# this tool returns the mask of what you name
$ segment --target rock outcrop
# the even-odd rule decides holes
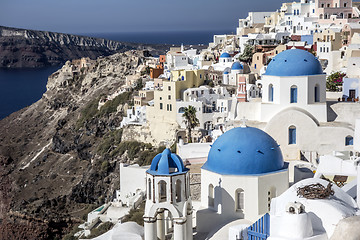
[[[98,109],[98,102],[117,92],[124,83],[127,74],[134,74],[138,65],[144,61],[144,55],[142,51],[129,51],[97,59],[89,68],[82,72],[73,73],[69,61],[62,68],[49,77],[46,92],[40,100],[32,105],[8,116],[0,122],[0,239],[51,239],[60,238],[76,223],[82,220],[86,213],[95,206],[112,199],[116,190],[119,186],[119,161],[129,161],[120,154],[114,154],[123,150],[117,148],[121,140],[122,132],[119,128],[124,112],[120,110],[125,108],[120,105],[130,104],[132,97],[132,92],[124,92]],[[129,156],[142,152],[135,149]],[[143,149],[152,147],[143,144]],[[139,144],[135,144],[133,148],[139,147]]]
[[[100,56],[107,56],[118,52],[122,52],[130,50],[141,50],[146,49],[152,54],[157,55],[170,47],[167,45],[158,45],[127,43],[98,38],[59,33],[12,28],[0,26],[0,68],[7,68],[40,67],[64,64],[66,60],[77,59],[84,57],[95,59]]]

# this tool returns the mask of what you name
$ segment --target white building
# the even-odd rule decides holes
[[[323,73],[319,61],[310,53],[303,50],[291,49],[280,53],[274,57],[268,66],[261,80],[262,88],[262,102],[240,102],[237,106],[237,119],[244,118],[260,123],[264,123],[264,130],[278,141],[284,154],[285,159],[300,159],[300,152],[318,152],[320,155],[327,154],[335,150],[348,150],[344,140],[348,135],[353,136],[354,132],[353,127],[347,123],[342,123],[339,116],[339,120],[328,123],[328,112],[326,102],[326,77]],[[339,109],[336,113],[340,116],[346,114],[343,110]]]
[[[323,240],[330,239],[334,232],[336,226],[342,219],[358,215],[358,206],[354,200],[340,188],[333,184],[331,188],[334,192],[334,195],[328,198],[322,199],[308,199],[297,195],[297,189],[312,184],[320,184],[325,187],[330,183],[322,179],[310,178],[301,181],[295,184],[278,197],[273,199],[271,203],[270,220],[270,235],[269,240],[283,240],[302,239],[306,240],[310,239]],[[296,213],[291,213],[288,208],[292,207],[296,211],[297,209],[296,205],[301,205],[303,209]],[[347,239],[356,239],[349,236],[342,235]],[[288,204],[293,202],[292,206]]]
[[[146,123],[146,106],[136,106],[138,107],[134,107],[127,109],[127,113],[125,118],[124,116],[120,126],[123,127],[127,125],[142,125]]]
[[[210,232],[217,227],[238,219],[246,219],[251,221],[255,221],[270,209],[270,203],[271,199],[279,195],[288,188],[288,170],[287,165],[283,161],[281,151],[277,143],[267,134],[261,130],[254,128],[244,126],[229,130],[219,137],[212,145],[206,162],[201,169],[201,207],[197,212],[197,232]]]
[[[165,236],[169,229],[173,227],[173,240],[193,240],[192,217],[192,204],[190,194],[190,178],[189,169],[185,168],[181,159],[176,154],[172,154],[169,149],[165,149],[162,153],[158,154],[152,161],[150,168],[146,172],[147,199],[146,201],[144,217],[144,222],[145,240],[165,240]]]
[[[207,86],[201,86],[198,88],[190,88],[184,91],[183,96],[183,101],[177,101],[176,104],[177,117],[177,122],[181,128],[186,128],[186,127],[183,115],[185,107],[192,105],[197,110],[196,115],[199,120],[199,127],[208,130],[212,130],[216,123],[214,117],[217,112],[219,112],[220,108],[218,108],[219,100],[222,99],[225,101],[231,101],[230,95],[225,87],[217,87],[211,88]],[[221,114],[223,120],[228,114]],[[231,109],[229,105],[227,112]],[[221,112],[225,109],[222,107]]]

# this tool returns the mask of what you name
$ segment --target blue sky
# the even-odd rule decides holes
[[[284,1],[278,0],[182,0],[131,0],[127,1],[119,0],[0,0],[0,25],[31,29],[70,33],[86,33],[147,31],[192,30],[212,30],[235,29],[239,18],[243,18],[247,16],[247,12],[252,11],[274,11],[279,8]]]

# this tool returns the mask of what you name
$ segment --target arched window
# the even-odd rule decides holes
[[[180,107],[178,110],[178,113],[184,113],[185,109],[184,107]]]
[[[347,136],[345,139],[345,146],[353,145],[353,137],[351,136]]]
[[[299,15],[299,10],[297,10],[297,15]]]
[[[319,18],[322,19],[323,19],[323,13],[322,15],[321,13]]]
[[[290,126],[288,130],[289,144],[296,144],[296,127],[294,126]]]
[[[158,184],[159,203],[160,202],[165,202],[167,199],[167,190],[166,188],[167,184],[164,180],[160,180]]]
[[[244,190],[242,189],[237,189],[235,193],[235,200],[236,206],[235,204],[236,211],[243,210],[244,208]]]
[[[148,199],[151,200],[151,191],[152,189],[151,184],[151,180],[149,177],[148,182]]]
[[[268,100],[269,102],[273,102],[273,92],[274,94],[273,86],[271,83],[269,86],[269,91],[268,89],[269,93]]]
[[[320,88],[318,84],[316,84],[314,90],[314,102],[320,102]]]
[[[297,103],[297,85],[296,87],[295,85],[291,87],[290,92],[290,103]]]
[[[269,191],[268,192],[268,211],[270,211],[271,203],[271,199],[275,197],[276,197],[276,189],[275,187],[271,187]]]
[[[209,207],[214,207],[214,188],[212,184],[210,184],[208,190],[208,203]]]
[[[175,196],[176,202],[180,202],[181,200],[181,180],[179,179],[177,180],[176,181],[176,198]]]

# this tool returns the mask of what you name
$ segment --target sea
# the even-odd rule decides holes
[[[49,74],[50,75],[62,66],[56,66],[54,67],[49,67],[33,69],[0,69],[0,120],[13,113],[41,99],[42,95],[46,90],[46,85]],[[116,33],[79,33],[78,35],[103,38],[124,42],[157,44],[192,45],[207,44],[212,41],[214,34],[232,34],[231,30],[225,30],[211,31],[181,31],[159,32],[138,32]]]

